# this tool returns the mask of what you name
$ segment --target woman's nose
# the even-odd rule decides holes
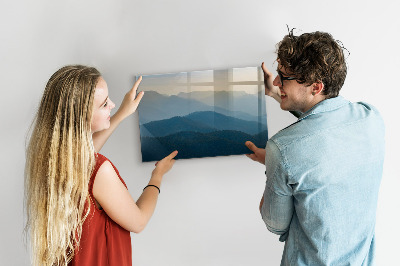
[[[110,99],[110,105],[109,103],[110,109],[112,109],[116,106],[115,105]]]

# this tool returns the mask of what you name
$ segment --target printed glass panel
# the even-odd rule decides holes
[[[144,162],[160,160],[175,150],[179,150],[176,159],[182,159],[246,154],[250,152],[244,144],[248,139],[260,147],[265,147],[268,135],[264,89],[262,71],[260,67],[249,67],[220,70],[211,70],[152,75],[143,76],[139,89],[145,92],[144,96],[138,108],[141,144],[142,160]]]

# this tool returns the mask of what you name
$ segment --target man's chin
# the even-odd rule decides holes
[[[285,111],[291,111],[291,107],[290,109],[289,107],[284,105],[284,104],[281,103],[280,106],[281,109]]]

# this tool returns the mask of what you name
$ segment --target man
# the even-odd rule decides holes
[[[374,107],[365,103],[351,103],[338,94],[348,73],[342,47],[334,40],[330,34],[321,32],[307,33],[295,37],[292,30],[278,45],[277,51],[278,75],[274,78],[267,68],[263,65],[266,94],[280,102],[281,109],[299,114],[298,121],[279,132],[268,140],[265,150],[258,148],[251,142],[246,142],[247,147],[255,153],[247,155],[252,159],[266,165],[266,187],[260,203],[260,212],[267,227],[271,232],[280,235],[280,240],[285,242],[281,265],[372,265],[374,261],[375,240],[374,233],[376,210],[379,187],[382,174],[384,151],[384,126],[382,118]]]

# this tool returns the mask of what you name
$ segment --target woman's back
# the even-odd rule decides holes
[[[97,206],[96,202],[93,195],[93,186],[96,175],[100,167],[104,162],[109,161],[105,156],[97,153],[96,156],[96,164],[89,182],[90,208],[90,212],[82,227],[82,234],[79,249],[75,251],[75,255],[69,265],[89,266],[94,265],[118,265],[123,266],[128,265],[132,265],[132,254],[130,232],[126,230],[112,220],[101,207]],[[126,186],[114,165],[110,162],[117,173],[122,183]]]
[[[118,111],[111,118],[111,111],[115,106],[109,97],[107,84],[95,68],[78,65],[64,66],[52,75],[46,86],[35,121],[27,152],[25,179],[25,186],[27,218],[27,230],[30,234],[33,265],[132,265],[132,257],[130,232],[138,233],[144,229],[155,209],[163,175],[172,168],[177,151],[158,162],[146,187],[137,201],[133,199],[115,167],[104,156],[97,154],[120,122],[134,113],[144,93],[136,94],[141,78],[136,82],[126,95]]]

